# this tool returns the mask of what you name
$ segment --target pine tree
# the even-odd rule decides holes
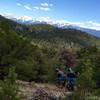
[[[12,66],[9,70],[9,73],[5,80],[0,82],[0,88],[1,86],[0,91],[0,100],[19,100],[18,95],[18,87],[16,83],[16,78],[17,76],[15,72],[15,68],[13,67]]]

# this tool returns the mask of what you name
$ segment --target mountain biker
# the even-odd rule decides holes
[[[57,82],[60,88],[64,87],[66,81],[66,77],[64,73],[65,72],[60,69],[56,69],[57,73]]]
[[[76,77],[75,73],[73,72],[71,68],[67,70],[69,71],[68,72],[66,77],[67,83],[67,88],[68,90],[72,90],[73,92],[74,89]]]

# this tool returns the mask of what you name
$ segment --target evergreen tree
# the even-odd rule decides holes
[[[18,90],[19,92],[18,87],[16,83],[16,78],[17,76],[15,72],[15,68],[13,67],[9,69],[9,73],[5,80],[0,82],[0,100],[19,100],[18,95]]]

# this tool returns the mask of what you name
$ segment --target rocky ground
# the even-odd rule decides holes
[[[65,97],[70,95],[73,93],[69,92],[65,92],[65,90],[63,89],[58,88],[54,85],[50,84],[44,84],[46,83],[43,84],[31,82],[32,83],[28,82],[25,82],[17,80],[18,86],[19,84],[19,88],[20,92],[19,90],[19,95],[22,99],[20,100],[64,100]]]

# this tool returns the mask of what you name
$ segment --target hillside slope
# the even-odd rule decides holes
[[[5,26],[7,23],[9,26],[10,30],[14,31],[20,35],[22,35],[22,36],[31,38],[32,40],[41,42],[42,41],[46,43],[57,45],[59,44],[59,46],[63,45],[64,46],[69,46],[69,45],[73,47],[76,46],[76,47],[83,46],[88,46],[95,45],[99,46],[100,44],[100,38],[98,38],[89,34],[85,32],[79,31],[81,30],[69,29],[63,29],[52,26],[51,25],[43,24],[29,25],[19,24],[11,20],[5,18],[1,16],[0,17],[0,22],[1,26]]]

